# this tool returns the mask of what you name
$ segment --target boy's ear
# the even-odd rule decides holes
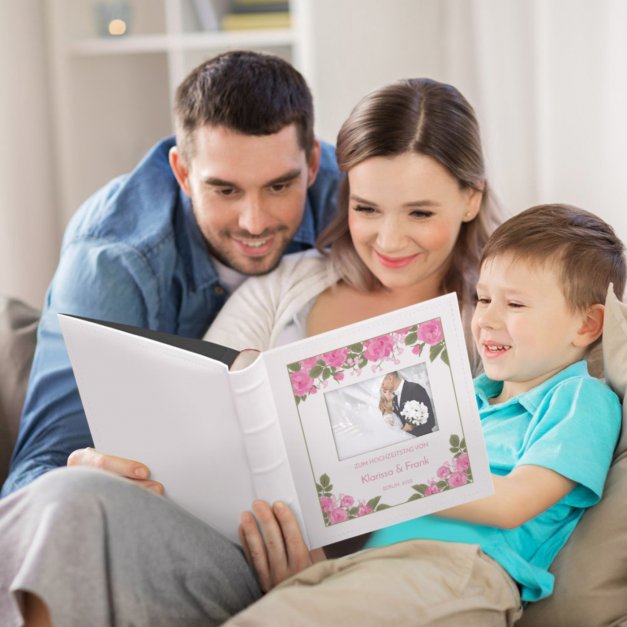
[[[582,325],[578,330],[574,341],[574,345],[583,348],[589,346],[601,336],[603,331],[604,311],[604,305],[600,304],[594,304],[587,309],[584,315],[584,319]]]

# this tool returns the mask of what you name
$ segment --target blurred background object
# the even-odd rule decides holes
[[[456,85],[474,106],[481,121],[490,181],[509,214],[541,202],[570,202],[600,214],[627,242],[627,178],[622,171],[627,137],[627,2],[620,0],[416,0],[291,0],[288,4],[274,0],[128,0],[131,29],[122,37],[100,37],[93,3],[82,0],[25,0],[0,3],[2,103],[0,107],[3,143],[0,166],[0,293],[15,295],[38,307],[54,270],[64,226],[82,201],[107,180],[132,168],[150,146],[172,131],[171,102],[177,83],[200,61],[228,49],[247,48],[272,52],[288,59],[303,72],[314,92],[319,137],[332,141],[351,108],[366,91],[401,77],[427,76]],[[264,13],[284,14],[281,22],[264,27],[223,29],[231,15],[245,15],[248,20]]]

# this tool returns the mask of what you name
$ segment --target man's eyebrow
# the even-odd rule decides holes
[[[220,187],[227,187],[238,188],[238,185],[236,183],[219,178],[210,176],[203,180],[205,184]]]
[[[265,186],[270,186],[289,182],[299,178],[302,172],[302,168],[295,168],[266,183]]]
[[[302,170],[301,168],[295,168],[263,184],[264,187],[290,182],[300,177]],[[210,176],[204,180],[205,184],[218,187],[239,188],[240,187],[237,183],[216,177]]]

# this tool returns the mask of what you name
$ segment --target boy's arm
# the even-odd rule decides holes
[[[494,495],[438,512],[439,516],[456,519],[483,525],[506,529],[518,527],[560,501],[575,487],[576,483],[554,471],[544,467],[532,465],[520,465],[507,476],[493,475]]]

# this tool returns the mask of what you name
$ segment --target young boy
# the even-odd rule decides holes
[[[322,624],[332,617],[341,623],[351,617],[364,625],[390,620],[390,624],[447,625],[462,618],[465,625],[512,624],[520,615],[520,601],[535,601],[552,593],[553,577],[547,570],[586,509],[599,501],[620,428],[621,414],[620,402],[608,386],[588,374],[585,358],[602,334],[605,295],[610,282],[619,298],[624,292],[626,271],[623,244],[601,219],[585,211],[565,205],[543,205],[526,210],[500,226],[489,239],[482,260],[472,329],[486,371],[474,383],[495,489],[493,496],[374,532],[366,546],[383,548],[340,559],[320,562],[294,576],[231,621],[236,625],[260,625],[272,617],[281,617],[280,624]],[[297,562],[289,513],[285,507],[273,508],[286,541],[284,551],[267,550],[270,571],[280,559]]]

